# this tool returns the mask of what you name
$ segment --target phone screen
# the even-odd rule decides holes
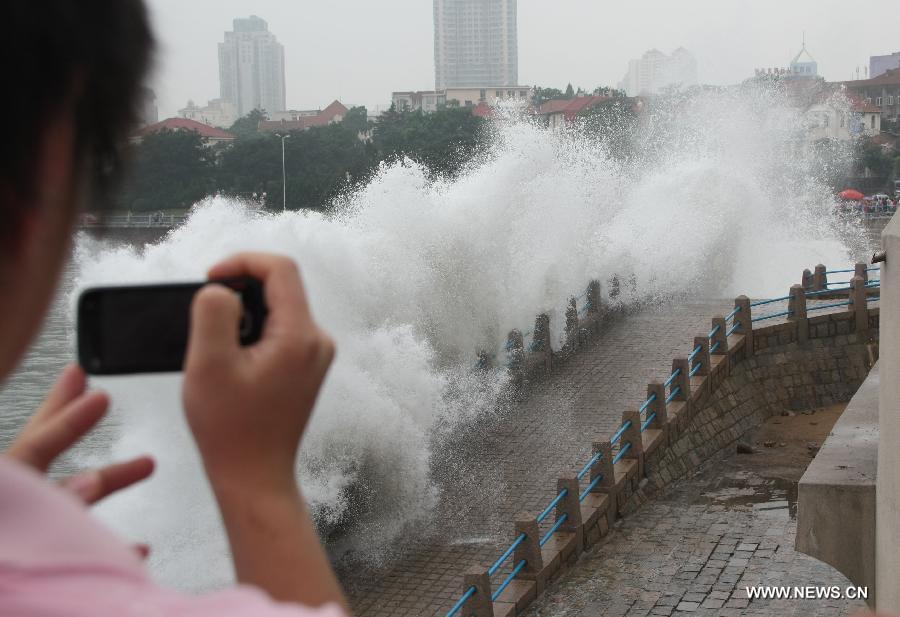
[[[117,374],[180,371],[183,367],[190,327],[190,307],[194,295],[205,283],[176,284],[94,288],[83,291],[78,303],[78,348],[79,362],[89,374]],[[242,298],[243,312],[240,324],[235,324],[235,334],[242,344],[251,344],[259,340],[266,314],[261,285],[253,279],[234,279],[218,282],[232,288]]]
[[[86,293],[82,298],[80,312],[88,321],[91,354],[83,359],[84,368],[90,372],[133,372],[179,370],[185,354],[189,327],[189,315],[191,300],[201,285],[186,285],[158,287],[109,288]]]

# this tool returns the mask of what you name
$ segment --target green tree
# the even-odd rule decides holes
[[[153,210],[169,208],[187,208],[210,193],[213,187],[213,166],[215,157],[211,149],[206,146],[197,132],[181,130],[174,131],[164,130],[144,136],[140,144],[133,147],[131,168],[119,193],[118,202],[122,208],[130,210]]]
[[[368,115],[367,108],[363,106],[358,106],[350,109],[344,117],[342,123],[345,127],[358,133],[364,133],[371,129],[374,124],[368,120]]]
[[[249,113],[235,121],[228,130],[238,138],[247,138],[259,136],[258,128],[260,121],[269,119],[264,109],[252,109]]]
[[[552,100],[557,100],[564,99],[564,95],[561,90],[554,88],[549,88],[535,87],[533,96],[532,97],[532,103],[536,108]]]
[[[379,117],[374,130],[373,143],[380,160],[391,159],[406,156],[424,165],[434,175],[455,175],[474,157],[487,147],[486,120],[473,115],[468,108],[448,108],[427,114],[420,110],[400,112],[392,109]]]
[[[566,99],[570,99],[574,98],[575,94],[575,91],[572,84],[570,82],[567,86],[565,93],[565,97]]]

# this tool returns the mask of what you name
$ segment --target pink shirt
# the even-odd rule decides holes
[[[93,520],[86,509],[74,496],[48,483],[42,476],[6,457],[0,455],[0,614],[4,617],[238,617],[346,617],[335,605],[313,610],[290,604],[276,603],[257,588],[242,586],[198,596],[178,593],[158,586],[150,579],[136,553],[108,530]]]

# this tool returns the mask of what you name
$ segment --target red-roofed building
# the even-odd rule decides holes
[[[536,115],[546,118],[548,127],[554,130],[561,130],[568,124],[574,121],[578,114],[597,105],[604,103],[612,99],[612,97],[606,96],[580,96],[567,100],[554,100],[546,102],[536,111]]]
[[[295,130],[306,130],[313,127],[324,126],[333,123],[341,122],[348,112],[348,108],[336,99],[324,109],[313,112],[281,112],[272,119],[260,121],[258,129],[261,132],[287,132]]]
[[[198,133],[207,145],[232,142],[235,138],[234,134],[187,118],[173,117],[144,127],[133,133],[131,139],[132,143],[140,143],[145,136],[153,133],[157,133],[165,130],[172,131],[192,131]]]

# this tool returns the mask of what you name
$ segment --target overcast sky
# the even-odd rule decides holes
[[[819,72],[830,80],[850,80],[857,66],[867,65],[869,55],[900,51],[896,25],[900,19],[900,3],[896,0],[722,0],[518,0],[519,84],[563,87],[570,82],[578,86],[616,85],[626,72],[628,60],[654,47],[668,53],[681,45],[696,55],[701,83],[729,84],[751,76],[755,67],[785,66],[799,49],[804,31],[808,49],[819,64]],[[148,0],[160,46],[153,86],[157,92],[160,118],[172,116],[191,98],[200,105],[219,96],[217,46],[235,18],[256,14],[269,22],[269,28],[285,47],[287,106],[294,109],[317,109],[336,99],[348,104],[389,105],[391,91],[434,88],[432,0],[345,0],[318,2],[307,0]]]

